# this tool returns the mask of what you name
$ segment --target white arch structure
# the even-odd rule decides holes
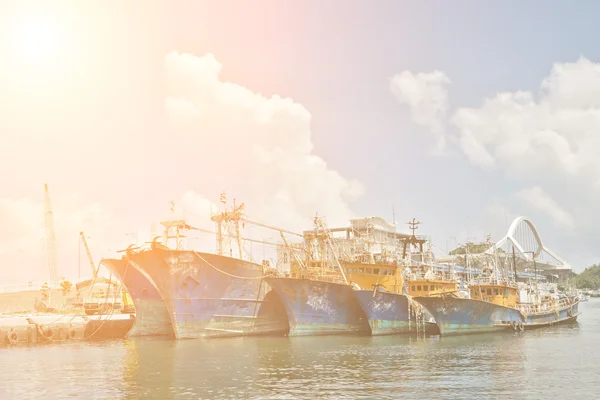
[[[505,237],[503,238],[485,252],[487,254],[493,254],[495,249],[500,248],[507,243],[511,244],[522,259],[529,261],[533,261],[533,256],[530,252],[526,252],[514,236],[517,228],[521,223],[525,223],[530,229],[537,243],[537,248],[534,252],[535,256],[539,256],[542,252],[546,253],[557,262],[557,265],[545,263],[541,260],[536,260],[536,262],[541,269],[552,270],[572,270],[571,265],[557,255],[552,251],[546,247],[545,247],[539,234],[532,221],[528,217],[520,216],[512,222]]]

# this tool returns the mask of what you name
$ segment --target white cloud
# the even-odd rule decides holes
[[[408,106],[412,117],[417,123],[430,129],[437,136],[437,151],[443,151],[446,141],[444,134],[447,114],[449,105],[447,87],[450,83],[450,79],[442,72],[437,70],[430,73],[420,73],[414,74],[408,70],[394,76],[390,83],[390,88],[393,94],[400,104],[404,104]]]
[[[187,166],[195,172],[193,185],[203,187],[196,193],[213,198],[222,190],[232,190],[241,202],[247,203],[246,211],[250,217],[293,230],[302,230],[310,226],[311,218],[317,213],[326,216],[330,224],[346,224],[352,213],[348,203],[363,194],[363,187],[359,182],[347,179],[329,167],[323,159],[313,153],[310,128],[311,116],[305,108],[291,99],[277,96],[265,97],[237,84],[220,81],[221,64],[210,53],[202,57],[172,52],[166,58],[168,96],[165,105],[170,121],[175,141],[181,141],[181,157],[186,157]]]
[[[485,100],[479,108],[462,108],[457,110],[451,118],[456,127],[460,148],[473,164],[485,167],[496,167],[504,170],[513,178],[528,180],[551,176],[554,183],[559,179],[590,179],[594,182],[600,181],[600,160],[596,155],[596,149],[600,148],[600,103],[596,95],[600,89],[600,65],[582,58],[573,63],[555,64],[549,76],[543,80],[540,93],[536,95],[528,92],[500,93],[493,97]]]
[[[600,90],[600,65],[581,57],[577,62],[555,64],[549,76],[543,79],[539,94],[521,91],[499,93],[483,101],[482,105],[476,108],[458,108],[450,117],[452,124],[457,128],[455,132],[446,132],[473,164],[485,168],[496,168],[504,170],[512,177],[528,179],[542,175],[555,174],[565,177],[579,176],[591,179],[595,182],[600,181],[600,158],[596,157],[596,149],[600,148],[600,101],[597,94]],[[397,98],[401,97],[411,110],[418,109],[420,113],[414,112],[413,117],[418,124],[429,126],[434,134],[444,131],[442,116],[447,108],[447,95],[441,88],[448,81],[444,73],[439,71],[431,74],[415,74],[406,71],[398,75],[392,90]],[[403,82],[405,89],[401,90],[399,82]],[[437,95],[431,95],[433,86]],[[438,82],[429,85],[424,82]]]
[[[293,231],[310,228],[315,212],[327,217],[330,225],[346,224],[353,215],[349,203],[363,194],[362,184],[341,175],[313,152],[310,113],[301,105],[288,98],[260,95],[243,86],[220,80],[221,64],[210,54],[200,57],[188,54],[170,53],[165,57],[162,72],[166,79],[134,79],[119,67],[101,79],[88,82],[90,90],[45,94],[58,102],[37,101],[27,86],[19,93],[18,101],[0,99],[8,117],[0,122],[4,145],[0,147],[0,165],[5,171],[20,165],[19,174],[7,174],[0,199],[0,254],[4,267],[0,271],[0,280],[6,284],[48,279],[43,208],[43,181],[49,182],[54,210],[59,273],[73,279],[78,275],[78,232],[84,230],[96,262],[135,242],[142,243],[151,240],[151,222],[157,235],[164,233],[159,221],[170,217],[169,201],[176,200],[176,215],[187,218],[191,225],[204,229],[215,229],[210,219],[212,205],[216,212],[220,192],[226,191],[230,206],[234,198],[246,204],[245,211],[250,218]],[[196,231],[192,243],[206,250],[215,250],[215,237]],[[281,240],[278,234],[246,226],[242,235],[267,240]],[[83,248],[81,254],[82,277],[91,273]],[[124,81],[136,83],[131,91],[120,86]],[[161,114],[149,107],[161,102],[164,107]],[[143,65],[143,73],[156,70]],[[40,118],[24,118],[33,113]]]
[[[600,199],[600,158],[597,154],[600,147],[600,81],[600,64],[581,58],[574,62],[556,63],[546,78],[541,79],[540,90],[532,91],[501,92],[482,100],[479,106],[470,108],[458,107],[448,116],[444,134],[450,144],[455,147],[475,166],[491,172],[487,177],[494,180],[494,191],[501,196],[501,202],[520,214],[531,217],[547,245],[580,270],[596,260],[593,249],[600,236],[600,216],[594,212]],[[482,234],[489,224],[486,219],[481,219],[470,230]],[[436,116],[431,116],[430,126],[434,126],[433,133],[441,129],[435,126],[441,120]],[[417,124],[426,125],[420,117],[414,117]],[[426,98],[426,89],[421,89],[423,93],[414,97]]]
[[[569,228],[573,227],[574,223],[573,217],[566,211],[559,206],[553,198],[549,195],[539,186],[535,186],[521,191],[516,195],[534,209],[551,218],[558,225]]]
[[[473,165],[488,170],[500,171],[508,179],[523,185],[524,189],[517,197],[564,227],[578,226],[580,232],[597,233],[599,218],[590,215],[600,197],[600,159],[597,155],[600,144],[600,99],[597,95],[600,91],[600,64],[581,58],[575,62],[555,64],[547,77],[541,80],[540,90],[535,93],[524,91],[502,92],[483,100],[477,108],[458,108],[449,117],[445,132],[449,142],[455,144]],[[439,132],[439,114],[429,113],[429,122],[423,120],[424,114],[413,116],[416,123],[430,126],[435,134]],[[426,86],[413,85],[413,89],[420,93],[412,94],[412,98],[427,99],[429,90]],[[431,101],[430,109],[438,109],[439,101]],[[402,73],[397,76],[415,77],[413,73]],[[406,101],[411,110],[417,102]]]

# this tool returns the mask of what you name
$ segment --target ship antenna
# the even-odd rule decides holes
[[[409,228],[412,232],[412,237],[415,238],[415,232],[418,228],[418,224],[419,226],[422,222],[419,221],[414,218],[413,219],[413,220],[408,222]]]
[[[423,241],[416,238],[415,232],[418,228],[418,227],[422,222],[419,221],[414,218],[406,224],[410,225],[409,226],[409,228],[412,232],[412,235],[410,239],[410,242],[413,246],[418,248],[420,253],[421,258],[421,262],[423,262]]]

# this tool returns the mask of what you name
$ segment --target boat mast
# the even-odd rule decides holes
[[[422,264],[424,260],[423,251],[423,240],[420,240],[416,238],[415,232],[418,228],[418,227],[422,222],[418,221],[414,217],[413,220],[408,222],[409,228],[412,232],[412,235],[410,239],[410,244],[411,244],[416,248],[419,250],[420,257],[420,261]],[[412,261],[412,256],[411,259]]]
[[[187,236],[182,232],[192,229],[192,227],[188,225],[184,219],[175,219],[175,201],[170,201],[171,207],[170,206],[171,213],[171,219],[160,223],[164,226],[163,241],[165,246],[169,247],[171,240],[175,240],[174,250],[182,250],[184,246],[183,241]]]
[[[239,258],[243,260],[243,250],[242,241],[240,233],[239,222],[243,219],[244,205],[242,202],[238,207],[234,198],[233,203],[233,209],[229,212],[226,207],[227,201],[225,192],[222,192],[220,196],[220,201],[223,205],[223,211],[212,216],[211,215],[211,220],[217,224],[217,255],[223,255],[223,251],[224,229],[226,232],[226,236],[229,238],[235,236],[239,252]],[[231,243],[229,249],[229,256],[233,257]],[[234,229],[233,236],[232,233],[232,224]]]
[[[513,244],[512,247],[512,257],[513,265],[514,279],[516,283],[517,281],[517,266],[516,259],[515,248]]]
[[[315,235],[317,239],[320,243],[323,250],[326,244],[331,251],[335,262],[342,277],[345,283],[348,284],[348,281],[333,245],[330,232],[327,228],[322,218],[316,216],[314,219]],[[321,254],[322,262],[323,260],[324,250]]]

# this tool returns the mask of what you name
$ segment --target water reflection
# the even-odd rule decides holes
[[[0,365],[0,399],[50,398],[123,399],[222,399],[259,398],[263,399],[366,398],[461,398],[505,395],[518,398],[533,398],[594,396],[593,390],[600,382],[595,360],[600,354],[597,337],[600,332],[600,301],[590,302],[583,306],[584,315],[579,324],[515,333],[434,338],[378,337],[247,338],[208,340],[132,339],[111,342],[58,344],[33,348],[7,348],[0,350],[3,361]]]
[[[124,346],[127,350],[123,365],[123,386],[121,390],[122,397],[128,399],[153,398],[166,400],[175,398],[174,381],[175,352],[176,342],[162,338],[146,338],[142,339],[126,339]]]

